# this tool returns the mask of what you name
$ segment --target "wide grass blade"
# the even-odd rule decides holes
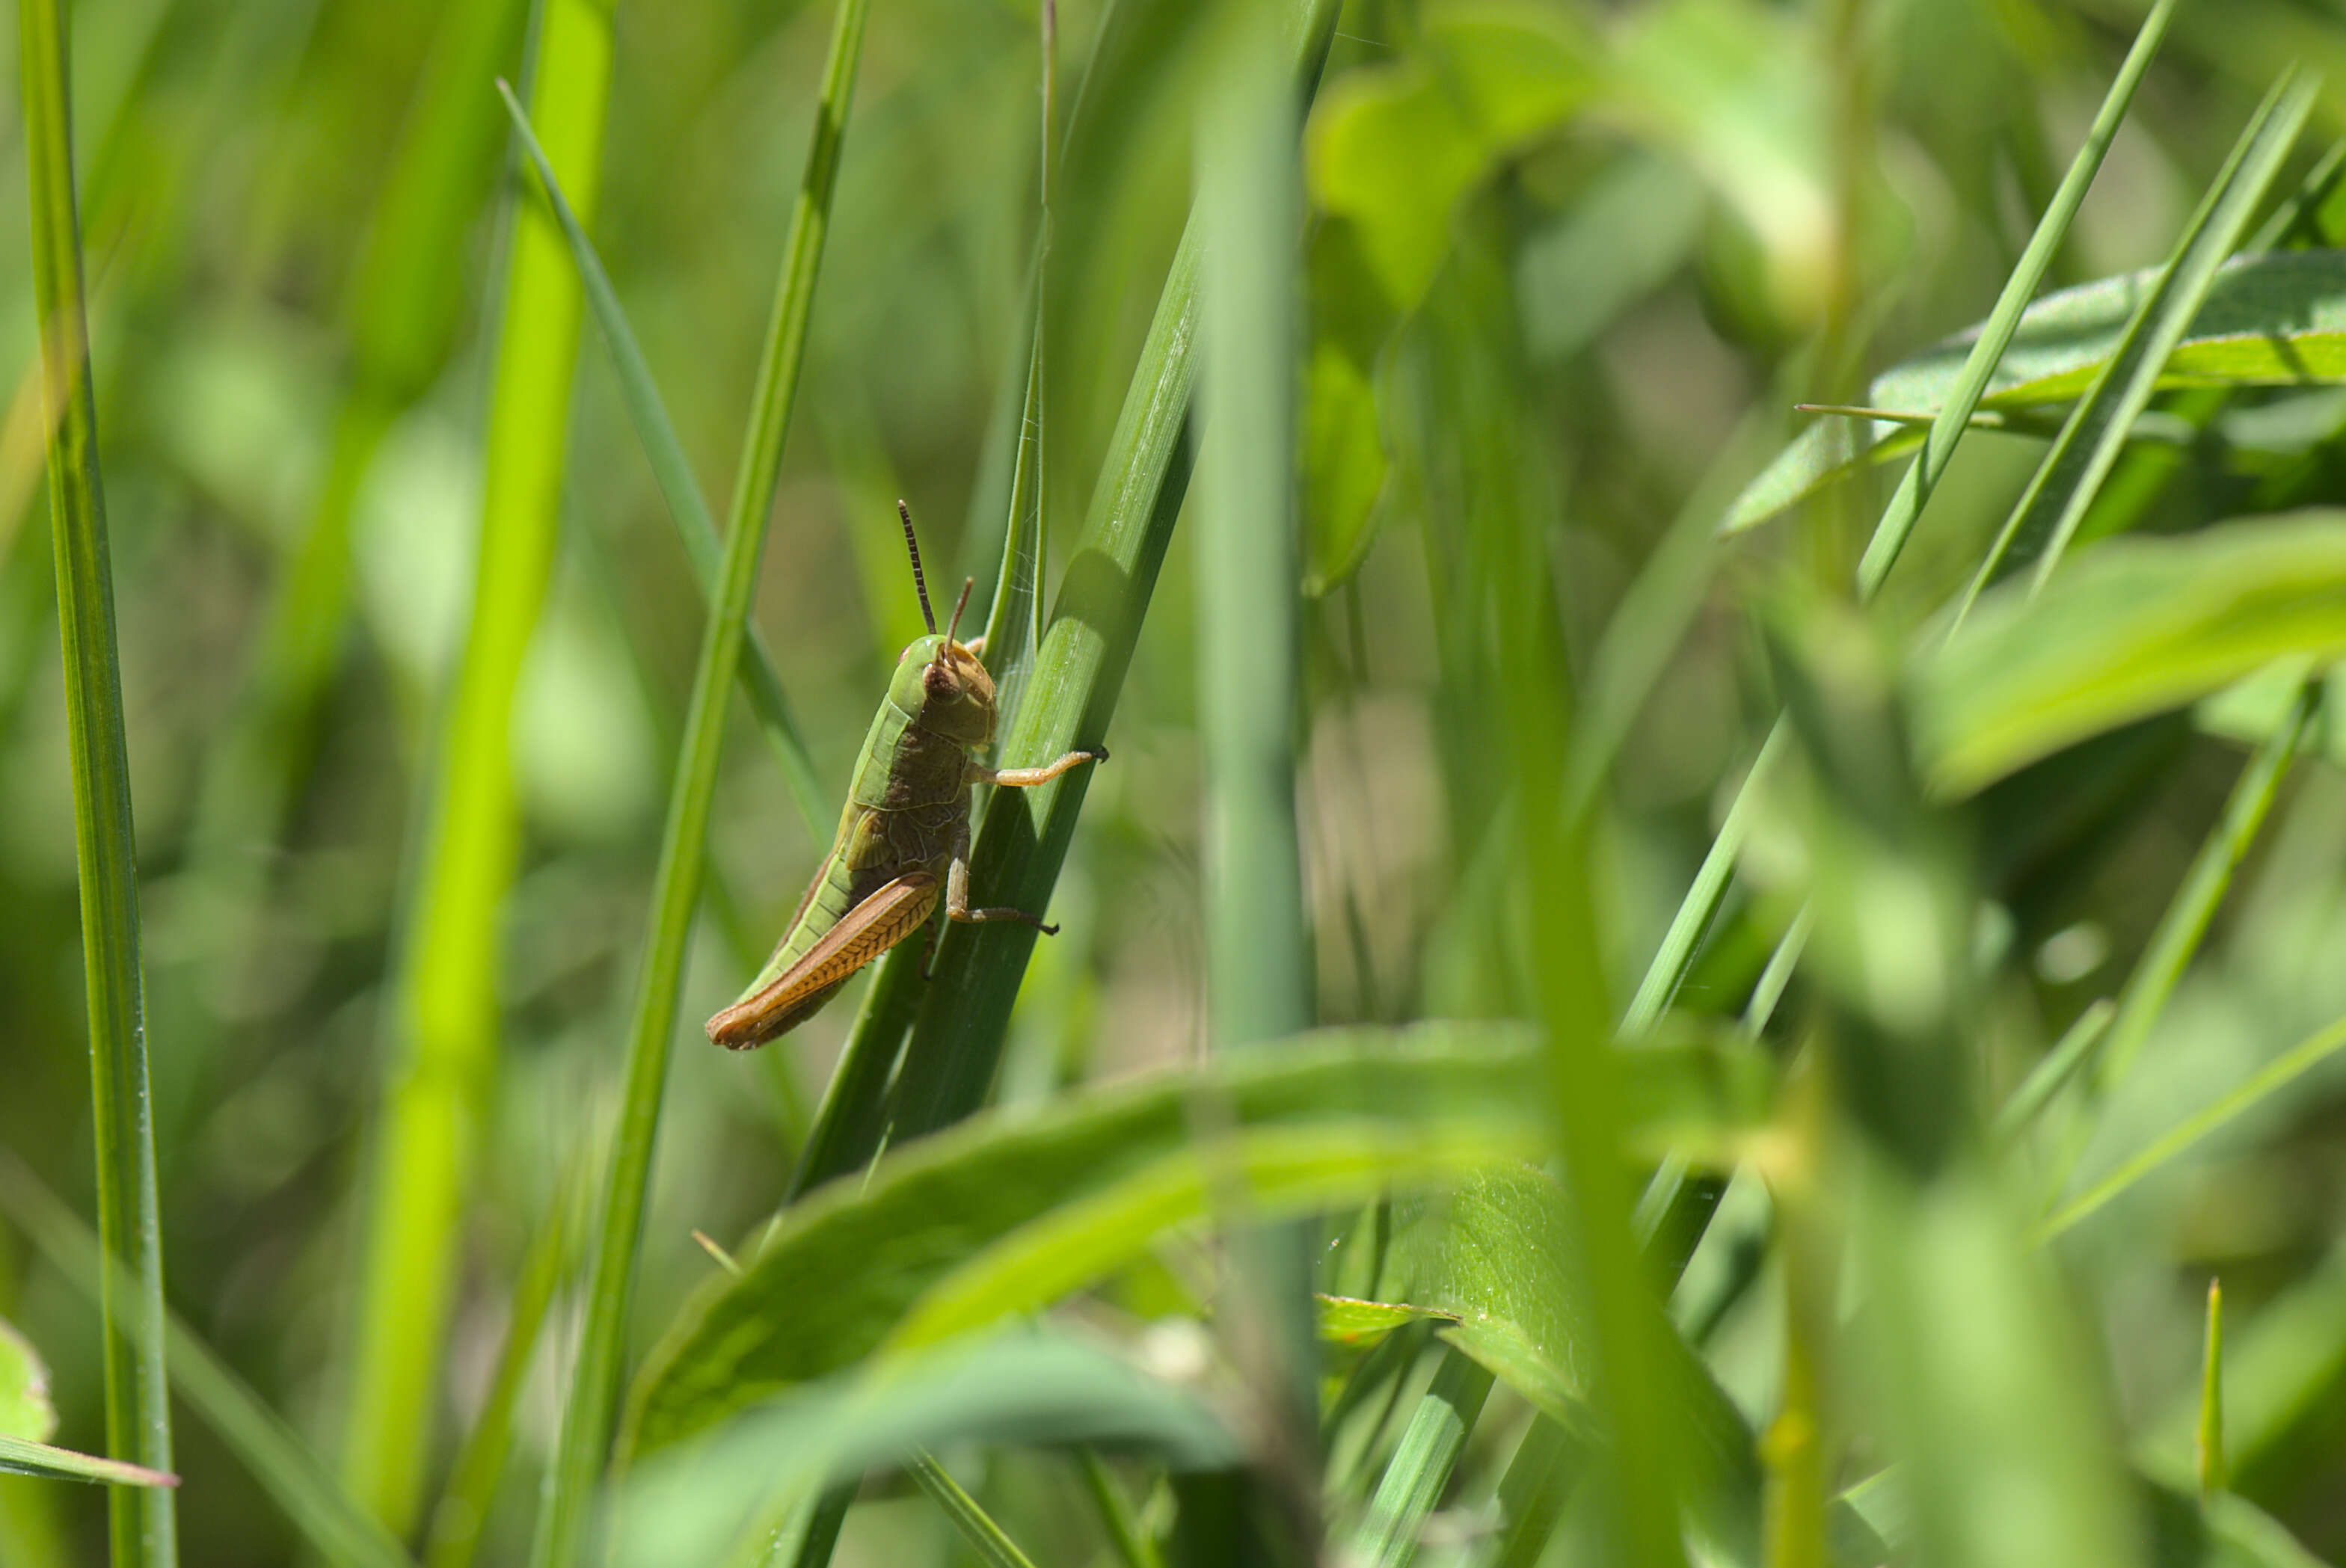
[[[55,563],[91,1063],[97,1196],[101,1245],[125,1269],[106,1271],[99,1296],[108,1448],[152,1472],[172,1469],[172,1451],[163,1326],[162,1260],[141,968],[138,875],[107,524],[99,467],[72,141],[65,0],[21,0],[18,60],[31,209],[32,269],[47,442],[48,495]],[[118,1491],[108,1500],[112,1561],[124,1568],[177,1563],[177,1519],[168,1490]]]
[[[706,625],[668,808],[631,1027],[620,1117],[600,1207],[585,1318],[547,1499],[532,1553],[536,1568],[566,1568],[585,1549],[597,1488],[604,1471],[627,1344],[627,1323],[688,938],[700,888],[709,815],[722,747],[727,693],[737,670],[797,388],[867,8],[866,0],[841,0],[834,21],[805,168],[795,205],[730,509],[718,582]]]
[[[2124,447],[2129,430],[2157,389],[2160,372],[2202,305],[2224,260],[2232,254],[2317,100],[2318,82],[2285,73],[2260,105],[2189,222],[2154,288],[2142,298],[2115,354],[2101,366],[2012,512],[1956,611],[1956,626],[1984,589],[2005,572],[2007,558],[2018,553],[2017,565],[2034,557],[2033,584],[2040,589],[2051,576]]]
[[[1369,1515],[1352,1539],[1352,1558],[1369,1568],[1403,1568],[1414,1559],[1422,1523],[1437,1504],[1494,1381],[1491,1373],[1458,1350],[1445,1349],[1431,1387],[1413,1412],[1370,1505]]]
[[[696,582],[706,602],[715,590],[721,548],[713,522],[649,369],[597,252],[560,187],[559,180],[507,85],[496,83],[519,141],[566,239],[617,372],[624,404],[682,542]],[[804,825],[818,842],[830,827],[828,803],[816,780],[813,767],[761,636],[752,626],[746,628],[740,677],[743,693],[773,748]]]
[[[2278,517],[2238,520],[2183,536],[2127,538],[2100,544],[2040,595],[2012,583],[1982,602],[1963,636],[1923,649],[1911,669],[1915,742],[1934,791],[1964,797],[2060,748],[2149,716],[2179,708],[2290,656],[2326,660],[2346,650],[2346,513],[2310,510]]]
[[[350,1568],[403,1568],[413,1561],[382,1525],[357,1505],[301,1436],[280,1416],[176,1314],[167,1310],[164,1328],[172,1390],[239,1460],[309,1545],[326,1562]],[[91,1301],[100,1298],[105,1274],[124,1275],[119,1265],[108,1272],[97,1237],[29,1170],[14,1158],[0,1154],[0,1207],[46,1260]]]
[[[469,627],[433,748],[423,840],[382,1047],[386,1095],[368,1171],[356,1339],[342,1458],[345,1482],[370,1510],[403,1534],[421,1510],[428,1440],[434,1424],[458,1258],[457,1228],[499,1055],[501,913],[515,870],[520,831],[511,734],[515,693],[555,563],[580,313],[580,286],[559,230],[534,208],[517,216],[507,261],[487,416],[479,549]],[[597,0],[544,0],[530,70],[535,117],[574,197],[590,212],[598,180],[612,48],[609,11]]]

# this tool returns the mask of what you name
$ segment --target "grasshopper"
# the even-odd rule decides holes
[[[756,1047],[786,1033],[816,1013],[853,974],[928,921],[942,900],[944,917],[955,922],[1020,922],[1054,935],[1058,929],[1016,908],[970,908],[968,902],[971,786],[978,782],[1021,788],[1043,784],[1086,762],[1106,761],[1107,748],[1070,751],[1045,767],[995,769],[974,758],[994,740],[997,714],[994,685],[977,656],[984,643],[963,644],[954,637],[973,585],[966,581],[944,634],[936,630],[908,507],[897,504],[927,635],[906,646],[865,740],[832,845],[768,962],[739,999],[707,1022],[709,1039],[732,1050]]]

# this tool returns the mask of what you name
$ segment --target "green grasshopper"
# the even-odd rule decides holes
[[[908,507],[897,504],[927,634],[905,647],[863,746],[833,843],[769,962],[738,1000],[707,1022],[709,1039],[730,1049],[750,1049],[786,1033],[819,1011],[853,974],[925,923],[942,901],[944,919],[967,922],[1016,921],[1055,935],[1056,928],[1017,908],[970,908],[968,902],[971,786],[978,782],[1021,788],[1043,784],[1083,763],[1107,760],[1106,748],[1071,751],[1044,767],[998,769],[979,763],[973,754],[992,744],[996,724],[995,687],[977,657],[984,639],[965,646],[954,637],[973,585],[966,581],[944,633],[937,634]]]

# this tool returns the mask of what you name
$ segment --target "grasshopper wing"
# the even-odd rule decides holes
[[[882,885],[842,917],[817,943],[773,982],[710,1018],[705,1027],[709,1040],[731,1049],[750,1049],[783,1033],[816,1012],[852,974],[919,928],[933,911],[941,894],[937,877],[925,871],[913,871]]]

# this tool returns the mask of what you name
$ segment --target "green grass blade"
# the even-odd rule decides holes
[[[536,178],[566,239],[617,372],[624,403],[681,541],[705,602],[714,591],[721,550],[716,529],[649,369],[597,252],[562,191],[558,179],[509,87],[500,80],[496,85]],[[745,632],[740,679],[744,694],[777,755],[793,799],[811,837],[821,841],[832,818],[764,641],[753,626]]]
[[[299,1433],[279,1416],[179,1318],[167,1309],[164,1329],[172,1388],[197,1417],[220,1438],[310,1545],[327,1562],[363,1568],[402,1568],[412,1562],[395,1539],[352,1500]],[[96,1235],[20,1161],[0,1154],[0,1206],[40,1255],[80,1293],[95,1302],[101,1293],[105,1257]]]
[[[1879,590],[1907,540],[2036,287],[2068,233],[2081,202],[2174,12],[2174,0],[2164,0],[2147,18],[2079,148],[2004,289],[1926,442],[1923,456],[1910,465],[1860,560],[1860,596],[1870,599]],[[1649,1029],[1676,993],[1726,892],[1748,826],[1746,803],[1780,748],[1781,725],[1771,732],[1743,783],[1623,1016],[1622,1032],[1632,1036]]]
[[[511,1449],[515,1414],[536,1361],[540,1337],[557,1291],[569,1274],[574,1257],[573,1182],[565,1181],[551,1213],[536,1228],[508,1303],[505,1335],[479,1412],[452,1463],[448,1481],[434,1512],[424,1554],[425,1568],[467,1568],[474,1559]]]
[[[726,694],[737,668],[795,397],[867,9],[866,0],[842,0],[834,18],[814,128],[792,217],[735,488],[718,582],[704,632],[669,804],[629,1037],[624,1095],[602,1199],[585,1317],[547,1500],[531,1556],[537,1568],[567,1568],[586,1545],[597,1487],[604,1471],[627,1344],[627,1321],[688,940],[700,887],[709,815],[723,742]]]
[[[2116,1015],[2098,1049],[2094,1079],[2104,1093],[2130,1070],[2207,932],[2237,870],[2253,843],[2321,707],[2322,683],[2309,681],[2275,730],[2254,751],[2244,765],[2218,820],[2200,847],[2118,996]]]
[[[1085,1484],[1122,1568],[1166,1568],[1153,1540],[1144,1532],[1106,1464],[1091,1448],[1085,1448],[1076,1455]]]
[[[1001,1527],[926,1450],[920,1450],[912,1459],[908,1467],[916,1484],[941,1508],[973,1553],[988,1568],[1035,1568],[1035,1564]]]
[[[1445,1348],[1432,1386],[1414,1411],[1371,1503],[1369,1515],[1352,1539],[1352,1558],[1368,1568],[1405,1568],[1415,1557],[1419,1530],[1441,1497],[1494,1382],[1493,1374],[1455,1349]]]
[[[2036,1240],[2048,1240],[2069,1230],[2133,1186],[2137,1181],[2346,1049],[2346,1020],[2338,1021],[2289,1049],[2232,1089],[2188,1117],[2124,1163],[2091,1187],[2057,1209],[2037,1228]]]
[[[2018,1137],[2072,1078],[2094,1049],[2116,1014],[2116,1004],[2106,999],[2098,999],[2083,1011],[2000,1107],[1994,1122],[1994,1133],[2001,1142]]]
[[[2223,1431],[2222,1323],[2220,1283],[2211,1278],[2207,1297],[2200,1407],[2195,1446],[2196,1469],[2200,1494],[2204,1498],[2225,1490],[2227,1483]]]
[[[2028,304],[2064,239],[2173,17],[2178,0],[2160,0],[2145,21],[2060,185],[2004,287],[1943,408],[1933,422],[1920,453],[1905,471],[1857,569],[1860,596],[1869,601],[1879,590],[1905,544],[1961,439]]]
[[[2035,555],[2034,585],[2041,588],[2060,560],[2125,445],[2128,432],[2156,390],[2160,371],[2202,305],[2222,263],[2230,256],[2316,102],[2318,83],[2286,72],[2254,114],[2179,240],[2157,285],[2141,299],[2116,354],[2105,362],[2068,418],[1973,579],[1954,617],[1957,628],[1982,591],[2005,571],[2007,559]]]
[[[997,743],[998,766],[1044,759],[1104,738],[1189,480],[1189,401],[1197,373],[1198,297],[1201,240],[1194,216],[1170,266],[1103,463],[1102,473],[1039,649],[1027,697]],[[889,1125],[899,1140],[953,1122],[977,1105],[993,1081],[1010,1011],[1035,935],[1024,926],[952,927],[939,945],[930,983],[919,983],[920,953],[903,947],[881,961],[791,1187],[794,1193],[868,1162]],[[988,812],[973,854],[972,901],[1046,910],[1076,823],[1091,769],[1080,769],[1045,787],[1013,791]],[[1302,89],[1315,86],[1339,8],[1328,0],[1311,0],[1294,62]],[[901,1049],[900,1093],[883,1108],[882,1097]]]
[[[140,1466],[0,1434],[0,1472],[57,1480],[87,1481],[137,1489],[167,1489],[178,1486],[179,1477]]]
[[[417,1520],[458,1261],[456,1235],[478,1130],[498,1064],[500,915],[515,868],[520,826],[513,774],[512,718],[520,675],[549,585],[556,551],[580,316],[580,286],[560,234],[544,212],[525,209],[514,226],[489,398],[479,552],[469,629],[434,741],[426,830],[384,1041],[385,1103],[369,1174],[356,1343],[342,1459],[345,1482],[371,1511],[403,1534]],[[581,205],[591,211],[598,177],[611,58],[610,16],[602,0],[545,0],[532,64],[534,117]]]
[[[152,1471],[171,1470],[172,1450],[164,1340],[162,1258],[142,983],[138,875],[107,526],[99,465],[72,148],[66,17],[64,0],[23,0],[19,6],[19,67],[31,211],[32,269],[47,442],[48,494],[55,562],[89,1038],[99,1233],[107,1253],[124,1263],[124,1278],[108,1269],[99,1295],[108,1448]],[[176,1512],[168,1489],[116,1492],[108,1501],[112,1560],[126,1568],[177,1563]]]

